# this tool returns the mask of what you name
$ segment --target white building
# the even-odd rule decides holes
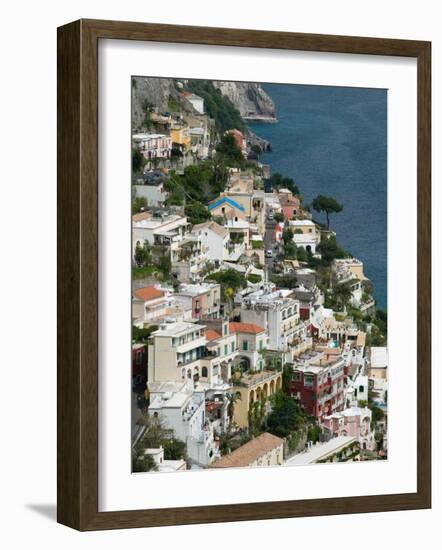
[[[289,228],[294,232],[293,240],[296,246],[304,248],[306,251],[310,251],[313,255],[316,253],[316,249],[320,242],[320,232],[318,231],[315,223],[307,219],[301,220],[290,220],[288,223]]]
[[[142,246],[146,240],[150,245],[158,244],[170,244],[174,239],[183,237],[186,231],[188,225],[187,218],[176,214],[169,214],[155,215],[151,212],[142,212],[132,216],[132,233],[133,253],[135,253],[136,246]]]
[[[175,460],[168,460],[164,459],[164,450],[163,446],[158,448],[147,448],[144,453],[146,455],[150,455],[153,459],[155,463],[156,467],[156,471],[162,473],[168,473],[187,470],[187,466],[185,460],[181,459]]]
[[[241,318],[243,322],[256,324],[267,329],[268,335],[268,349],[283,352],[285,361],[292,362],[297,355],[311,346],[311,338],[307,337],[308,323],[301,321],[299,313],[299,301],[289,297],[292,291],[287,289],[277,290],[271,285],[267,285],[266,287],[243,297],[241,305]]]
[[[178,292],[174,295],[176,302],[186,311],[191,311],[192,319],[217,319],[220,314],[221,288],[218,283],[212,283],[200,282],[202,283],[181,284]]]
[[[204,105],[204,99],[197,95],[193,93],[187,92],[183,92],[181,95],[188,101],[192,104],[193,108],[197,111],[198,114],[204,114],[205,110]]]
[[[209,261],[216,262],[220,262],[229,258],[229,230],[213,221],[209,221],[204,223],[193,226],[191,233],[199,238],[202,246],[202,252]]]
[[[170,194],[165,190],[164,180],[158,179],[151,182],[141,183],[143,184],[136,183],[133,187],[135,191],[135,196],[145,198],[149,207],[155,207],[162,206]]]
[[[144,133],[141,133],[132,135],[132,140],[134,144],[147,160],[162,159],[166,159],[170,158],[172,147],[172,140],[170,136],[164,134]]]
[[[195,391],[191,382],[187,381],[180,384],[174,383],[149,383],[150,403],[148,410],[149,415],[162,421],[166,428],[172,429],[176,437],[185,443],[189,457],[196,464],[202,466],[208,466],[219,454],[214,438],[213,430],[209,422],[206,422],[205,413],[205,396],[204,391]]]

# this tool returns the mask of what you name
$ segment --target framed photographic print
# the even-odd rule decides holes
[[[430,83],[431,47],[429,42],[89,20],[79,20],[58,29],[58,521],[79,530],[123,528],[427,508],[431,507],[430,230]]]

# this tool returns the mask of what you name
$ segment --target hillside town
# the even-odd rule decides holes
[[[339,246],[339,236],[333,230],[333,219],[345,206],[330,196],[319,195],[308,205],[303,202],[302,190],[291,177],[272,171],[271,165],[260,162],[264,151],[271,151],[271,144],[249,131],[246,120],[276,119],[275,112],[264,112],[272,103],[258,83],[249,85],[257,107],[235,105],[234,83],[151,79],[136,78],[131,82],[138,112],[132,130],[132,472],[169,472],[210,468],[284,466],[387,459],[388,453],[388,365],[386,312],[377,309],[372,282],[365,276],[363,262]]]

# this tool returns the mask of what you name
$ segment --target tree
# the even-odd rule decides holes
[[[254,155],[255,155],[258,160],[262,153],[262,149],[258,144],[254,144],[251,146],[251,150]]]
[[[235,393],[228,392],[226,395],[227,403],[228,401],[227,409],[227,413],[229,420],[229,430],[232,425],[233,418],[234,414],[235,404],[238,400],[241,400],[241,395],[239,392]]]
[[[348,281],[343,283],[339,284],[335,287],[333,292],[336,302],[343,308],[345,308],[351,299],[352,295],[351,285]]]
[[[343,205],[339,203],[332,197],[322,195],[318,195],[312,202],[312,207],[318,212],[325,212],[326,216],[327,224],[327,228],[331,227],[330,226],[329,215],[332,213],[338,213],[342,211]]]
[[[216,147],[217,154],[223,159],[224,163],[228,166],[242,166],[244,163],[244,157],[241,150],[237,144],[234,135],[227,133],[222,136],[220,141]]]
[[[284,217],[283,213],[279,212],[277,212],[274,214],[274,218],[275,222],[279,223],[284,221]]]
[[[368,405],[372,413],[372,418],[371,423],[372,429],[376,424],[376,423],[384,418],[384,413],[382,409],[374,405],[368,404],[370,405]]]
[[[285,246],[288,242],[293,241],[294,232],[293,231],[290,227],[288,227],[283,230],[283,232],[282,236]]]
[[[132,214],[135,214],[141,212],[143,208],[144,209],[147,208],[148,204],[147,199],[144,197],[136,196],[133,198],[132,205]]]
[[[292,178],[286,177],[279,173],[277,171],[271,175],[269,179],[273,188],[277,190],[284,188],[288,189],[295,195],[300,195],[299,189]]]
[[[151,247],[148,241],[144,241],[143,245],[137,244],[135,250],[134,258],[135,262],[138,267],[144,267],[151,263]]]
[[[185,210],[185,214],[187,217],[189,222],[193,225],[199,224],[204,222],[208,220],[211,216],[209,211],[205,205],[200,202],[196,201],[186,205]]]
[[[132,151],[132,165],[133,173],[136,174],[141,173],[143,168],[145,164],[145,159],[141,152],[137,148],[133,148]]]
[[[231,289],[232,293],[232,297],[239,289],[246,287],[246,281],[242,274],[237,271],[233,269],[227,269],[212,273],[206,277],[206,279],[217,282],[221,285],[221,290],[225,298],[226,289]]]
[[[254,436],[258,436],[263,423],[265,415],[265,399],[258,399],[250,405],[248,416],[249,420],[249,433]]]
[[[304,417],[299,407],[296,403],[293,398],[280,391],[273,394],[270,399],[272,406],[272,410],[267,419],[267,425],[270,432],[275,435],[281,437],[285,437],[300,427],[304,422]]]
[[[291,395],[291,384],[293,377],[294,370],[293,368],[293,364],[291,363],[286,363],[283,368],[282,375],[282,388],[281,386],[282,392],[286,395]]]
[[[145,454],[146,448],[138,443],[132,450],[132,471],[133,473],[153,471],[157,471],[158,468],[153,457],[149,454]]]
[[[187,455],[186,444],[182,441],[174,437],[173,438],[164,440],[163,444],[164,452],[164,460],[187,460]]]
[[[328,237],[322,237],[317,249],[321,254],[321,261],[324,266],[328,266],[332,263],[334,259],[341,259],[347,257],[348,255],[345,250],[344,250],[338,246],[335,235],[332,235]]]
[[[307,261],[308,257],[308,255],[306,251],[303,247],[298,247],[296,256],[298,260],[299,261],[303,262]]]

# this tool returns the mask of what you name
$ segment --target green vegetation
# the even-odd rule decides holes
[[[247,279],[250,283],[255,284],[256,284],[262,281],[262,277],[260,275],[251,273],[247,277]]]
[[[173,113],[180,112],[182,108],[179,102],[174,96],[170,95],[169,94],[168,103],[168,110]]]
[[[270,432],[279,437],[287,437],[291,432],[295,431],[304,424],[304,415],[301,410],[292,397],[286,395],[282,392],[277,392],[271,396],[272,411],[267,418],[267,425]]]
[[[159,470],[157,466],[152,455],[145,455],[145,447],[140,444],[136,444],[132,449],[132,472],[135,473],[155,471]]]
[[[211,81],[207,80],[190,80],[187,85],[188,91],[195,93],[204,99],[206,111],[209,116],[215,120],[215,125],[219,132],[223,132],[227,130],[235,128],[244,131],[245,125],[238,110],[234,106],[230,100],[226,97],[215,87]]]
[[[199,224],[207,221],[211,217],[210,213],[205,205],[200,202],[195,201],[189,204],[186,204],[184,212],[187,217],[189,222],[193,225]]]
[[[184,174],[180,176],[173,173],[169,179],[165,184],[165,188],[169,195],[166,204],[171,205],[182,205],[185,201],[189,203],[195,201],[203,204],[207,204],[218,196],[224,189],[227,182],[228,174],[226,167],[220,162],[220,158],[215,160],[207,160],[195,165],[185,167]]]
[[[295,276],[290,274],[285,274],[287,275],[272,275],[270,279],[273,282],[280,288],[284,288],[291,289],[296,287],[297,285],[297,280]]]
[[[132,147],[132,169],[134,174],[138,174],[142,173],[142,171],[146,162],[146,160],[140,151],[136,147]]]
[[[344,249],[339,247],[335,236],[331,235],[328,237],[322,237],[317,249],[321,254],[321,264],[325,266],[329,266],[335,259],[342,259],[350,256]]]
[[[250,149],[253,157],[257,159],[262,155],[262,148],[257,144],[253,144]],[[249,157],[250,159],[250,154]]]
[[[289,189],[294,195],[300,195],[300,191],[298,187],[292,178],[286,177],[279,173],[275,171],[268,180],[272,183],[272,188],[277,190],[285,188]]]
[[[213,281],[219,283],[221,288],[221,297],[224,303],[228,304],[229,308],[232,309],[233,297],[237,291],[246,286],[246,279],[238,272],[232,269],[225,270],[214,272],[210,274],[206,277],[206,280]]]
[[[132,340],[136,343],[146,343],[152,333],[153,332],[158,329],[158,325],[152,325],[146,328],[139,328],[135,326],[132,326]]]
[[[321,428],[317,425],[313,425],[308,428],[308,430],[307,437],[308,441],[312,441],[314,443],[318,442],[320,438],[321,432]]]
[[[143,414],[139,422],[146,427],[144,434],[136,445],[132,448],[132,471],[137,472],[153,471],[157,469],[148,456],[144,454],[146,449],[164,447],[164,458],[168,460],[187,460],[186,447],[185,443],[176,438],[173,430],[165,428],[160,418],[153,418]]]
[[[284,221],[284,217],[283,213],[279,212],[276,212],[274,215],[274,221],[278,223],[282,222]]]
[[[338,213],[342,211],[343,205],[339,203],[332,197],[321,195],[319,195],[313,200],[312,205],[313,209],[319,212],[323,212],[326,214],[327,226],[328,229],[330,225],[329,216],[332,213]]]
[[[144,241],[143,245],[136,245],[134,257],[135,265],[133,266],[132,273],[134,279],[139,279],[156,274],[162,281],[167,281],[171,280],[171,262],[169,254],[164,254],[163,247],[153,247],[146,241]]]
[[[264,244],[262,240],[253,240],[251,241],[252,245],[252,249],[262,249],[264,248]]]
[[[372,413],[371,427],[374,428],[377,422],[382,420],[385,416],[383,410],[380,408],[374,405],[368,404],[368,406],[370,409]]]
[[[222,136],[220,141],[216,147],[216,151],[219,158],[223,163],[225,165],[231,167],[243,167],[245,160],[241,150],[238,146],[236,142],[235,138],[232,134],[228,133]]]
[[[136,244],[135,253],[134,257],[136,266],[139,267],[145,267],[151,263],[152,259],[152,253],[151,246],[148,241],[144,241],[143,245]]]
[[[132,214],[135,214],[140,212],[148,206],[147,200],[145,197],[141,197],[135,196],[132,201]]]

